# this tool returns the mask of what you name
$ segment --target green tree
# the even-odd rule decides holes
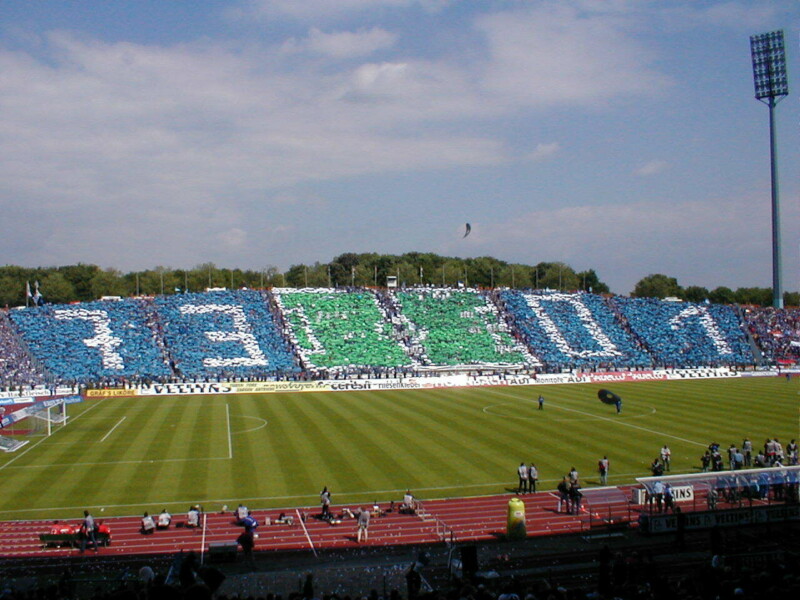
[[[709,296],[709,291],[705,287],[695,286],[687,286],[680,297],[687,301],[698,303],[705,301]]]
[[[92,280],[97,273],[101,272],[101,268],[95,265],[80,263],[76,265],[64,266],[57,269],[62,276],[73,286],[75,297],[70,300],[88,301],[96,299],[92,287]]]
[[[63,273],[60,271],[53,271],[42,278],[40,289],[44,299],[48,303],[59,304],[71,302],[76,300],[77,296],[75,289],[72,283],[67,279]]]
[[[306,286],[306,280],[307,266],[303,264],[292,265],[285,274],[286,284],[287,286],[297,288],[302,288]]]
[[[709,299],[712,303],[721,304],[731,304],[735,303],[735,293],[728,287],[721,286],[716,288],[709,293]]]
[[[113,269],[107,269],[105,270],[100,270],[95,273],[90,281],[90,286],[93,298],[97,299],[103,296],[128,296],[130,293],[127,283],[120,272]]]
[[[596,294],[600,294],[609,293],[610,289],[608,285],[600,281],[598,276],[594,269],[589,269],[589,270],[577,273],[577,277],[580,282],[580,289],[584,291],[590,291]]]
[[[661,299],[674,296],[681,297],[682,289],[678,284],[677,279],[661,274],[651,274],[639,281],[636,285],[631,295],[634,297],[645,298],[659,298]]]
[[[539,273],[539,288],[546,288],[558,290],[575,290],[580,288],[578,276],[570,266],[560,262],[554,263],[540,263],[537,267],[537,271],[541,265],[547,264]]]
[[[734,294],[734,301],[739,304],[747,305],[770,306],[772,303],[772,290],[769,288],[761,288],[753,287],[751,288],[738,288]]]

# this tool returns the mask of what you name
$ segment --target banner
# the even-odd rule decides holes
[[[778,505],[774,506],[757,507],[742,509],[732,509],[723,511],[689,512],[683,512],[686,530],[710,529],[716,527],[735,527],[752,524],[791,521],[800,520],[800,506],[794,505]],[[645,532],[653,534],[676,532],[677,528],[677,518],[674,514],[668,515],[664,514],[648,515],[643,513],[640,523]]]
[[[192,395],[215,394],[226,394],[235,393],[234,384],[228,383],[176,383],[172,384],[155,384],[139,388],[139,395],[147,396],[150,395]]]
[[[264,382],[242,382],[233,384],[235,393],[269,393],[292,392],[306,392],[331,391],[328,381],[319,380],[317,381],[286,381]]]
[[[139,390],[135,389],[126,389],[112,388],[110,389],[92,389],[86,390],[85,394],[86,398],[124,397],[135,396],[139,394]]]
[[[154,384],[134,389],[96,389],[86,391],[86,397],[93,398],[124,396],[229,394],[236,393],[250,394],[334,391],[365,391],[500,386],[518,386],[587,383],[595,384],[625,382],[680,380],[720,377],[739,377],[739,373],[726,368],[688,369],[581,373],[471,375],[467,373],[380,379],[344,379],[301,381],[265,381],[243,382]]]

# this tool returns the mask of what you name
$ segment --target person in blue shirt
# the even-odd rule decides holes
[[[88,510],[85,510],[83,522],[82,522],[80,534],[81,540],[80,552],[84,553],[87,545],[87,541],[91,540],[94,551],[96,554],[98,551],[98,546],[96,536],[95,522]]]

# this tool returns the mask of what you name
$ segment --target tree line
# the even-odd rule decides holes
[[[276,266],[267,266],[260,270],[225,269],[208,262],[189,269],[176,269],[159,266],[148,270],[123,273],[119,270],[86,264],[52,267],[28,268],[8,265],[0,268],[0,306],[17,306],[26,304],[26,284],[34,289],[37,282],[45,301],[51,303],[85,302],[108,296],[166,295],[187,292],[200,292],[210,288],[330,287],[355,286],[385,286],[389,277],[395,278],[399,286],[427,285],[497,287],[545,289],[606,293],[610,290],[593,269],[579,272],[562,262],[541,262],[535,265],[510,263],[490,257],[460,258],[442,256],[432,253],[412,252],[400,255],[369,253],[344,253],[327,263],[297,264],[282,273]],[[695,286],[681,288],[675,279],[662,275],[649,275],[637,283],[632,296],[661,298],[675,296],[687,300],[766,305],[771,305],[771,290],[767,288],[741,288],[735,292],[726,287],[710,290]],[[798,305],[798,294],[787,294],[787,305]]]

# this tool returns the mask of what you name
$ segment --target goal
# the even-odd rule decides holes
[[[51,435],[55,429],[65,426],[68,421],[67,404],[63,398],[57,398],[38,402],[28,407],[30,414],[28,420],[30,424],[29,435],[43,435],[47,436]]]
[[[67,407],[69,403],[66,397],[60,398],[49,398],[45,400],[40,400],[11,413],[2,415],[2,427],[0,431],[0,450],[7,452],[14,452],[29,442],[29,436],[48,436],[68,423]]]

